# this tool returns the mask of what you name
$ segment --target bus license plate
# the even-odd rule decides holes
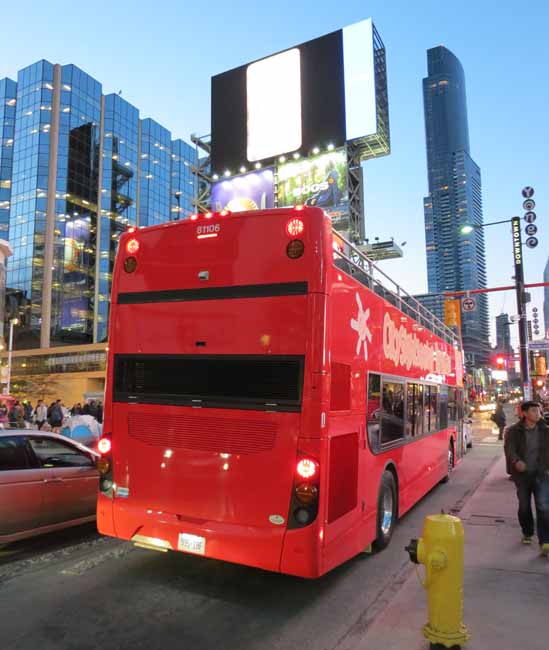
[[[204,537],[194,535],[185,533],[180,533],[178,540],[178,550],[196,554],[205,555],[205,549],[206,541]]]

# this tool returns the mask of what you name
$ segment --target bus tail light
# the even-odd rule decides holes
[[[304,458],[298,462],[296,471],[299,476],[304,479],[309,479],[314,477],[317,472],[317,466],[315,461],[308,458]]]
[[[126,273],[132,273],[136,270],[137,266],[137,260],[135,257],[131,256],[127,257],[124,261],[124,269]]]
[[[318,488],[314,485],[309,484],[311,483],[302,483],[297,485],[295,489],[295,493],[297,500],[301,503],[305,505],[310,505],[316,501],[318,497]]]
[[[296,237],[303,233],[305,228],[304,222],[300,218],[294,217],[289,220],[286,225],[286,232],[288,236],[292,237]]]
[[[138,252],[138,251],[140,247],[139,241],[135,238],[131,238],[126,244],[126,251],[131,255],[133,255]]]
[[[291,259],[298,259],[303,255],[304,251],[304,243],[298,239],[294,239],[288,243],[286,250],[287,256]]]
[[[106,437],[102,437],[98,442],[98,443],[97,447],[99,452],[103,455],[104,455],[108,454],[111,450],[112,445],[111,442],[110,438]]]
[[[317,461],[307,456],[298,458],[296,466],[293,489],[288,520],[288,529],[300,528],[310,524],[317,518],[319,503],[320,477],[320,468]]]
[[[100,459],[95,464],[100,476],[99,485],[100,492],[106,496],[112,498],[114,493],[113,466],[113,462],[111,453],[112,449],[111,434],[109,433],[100,438],[97,444],[97,448],[101,455]]]

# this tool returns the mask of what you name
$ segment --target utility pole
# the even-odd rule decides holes
[[[515,274],[515,285],[517,305],[519,340],[521,381],[523,388],[523,394],[525,400],[531,399],[531,389],[529,375],[528,343],[526,310],[524,300],[524,278],[521,227],[521,218],[515,215],[511,220]]]

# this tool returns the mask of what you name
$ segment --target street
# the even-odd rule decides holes
[[[311,647],[327,650],[350,650],[358,646],[367,628],[396,593],[413,569],[404,548],[410,538],[420,536],[424,516],[442,510],[458,514],[503,450],[485,415],[482,426],[475,426],[475,444],[454,472],[448,484],[438,486],[417,506],[400,521],[390,546],[382,553],[357,557],[317,581],[309,581],[177,553],[162,554],[138,549],[127,543],[98,536],[90,526],[10,545],[0,551],[0,586],[2,650],[116,648],[162,648],[175,647],[204,649],[232,648],[290,650]]]

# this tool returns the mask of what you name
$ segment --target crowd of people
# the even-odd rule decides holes
[[[69,417],[77,415],[91,415],[101,424],[103,417],[103,406],[100,401],[92,400],[88,401],[83,404],[79,403],[74,404],[69,410],[64,404],[61,399],[57,399],[48,406],[43,400],[39,400],[34,408],[30,400],[15,400],[9,405],[4,402],[0,402],[0,421],[4,427],[14,428],[28,428],[35,427],[41,430],[50,430],[54,432],[59,432],[63,424]]]

